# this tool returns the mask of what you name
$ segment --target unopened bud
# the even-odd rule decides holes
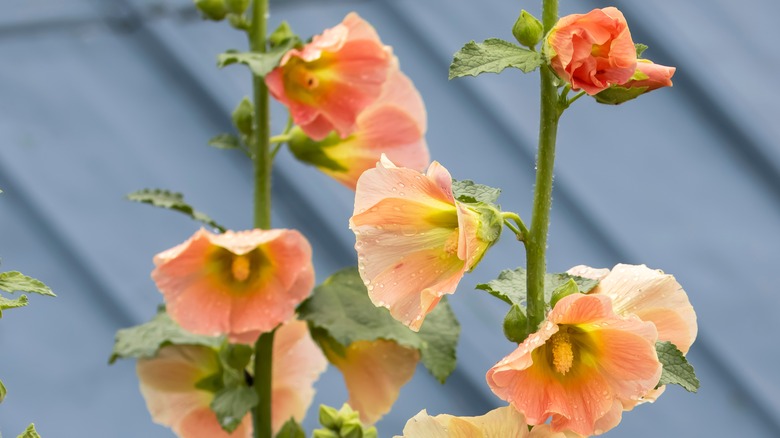
[[[240,133],[248,137],[252,135],[253,133],[254,106],[250,100],[246,97],[237,105],[232,114],[232,119],[235,126]]]
[[[235,14],[243,14],[249,6],[249,0],[225,0],[225,4],[229,12]]]
[[[224,19],[228,12],[225,2],[225,0],[194,0],[195,5],[205,18],[216,21],[220,21]]]
[[[514,303],[506,315],[503,324],[503,330],[506,338],[511,342],[518,343],[522,343],[528,335],[527,318],[520,306]]]
[[[520,44],[532,48],[536,46],[543,36],[543,25],[539,20],[525,10],[522,10],[520,15],[514,25],[512,31],[513,35]]]

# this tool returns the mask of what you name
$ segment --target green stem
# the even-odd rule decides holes
[[[254,172],[254,227],[264,229],[271,229],[271,172],[272,162],[269,139],[270,133],[269,94],[263,77],[253,76],[254,103],[255,109],[255,136],[253,156]],[[272,356],[274,336],[274,331],[260,335],[255,345],[254,389],[258,396],[259,404],[252,410],[254,438],[272,438],[271,417]],[[250,51],[264,54],[267,49],[266,37],[267,33],[268,0],[254,0],[249,38]]]
[[[287,142],[291,140],[292,136],[284,134],[280,134],[280,135],[273,136],[269,138],[269,143],[274,144],[279,143],[283,143]]]
[[[545,317],[544,286],[544,279],[546,272],[546,251],[552,195],[553,172],[558,121],[560,116],[559,97],[555,81],[555,75],[548,65],[540,69],[541,76],[540,119],[539,142],[531,228],[526,239],[527,279],[527,306],[528,328],[530,333],[534,333]],[[543,0],[543,23],[545,32],[549,31],[558,20],[558,0]]]
[[[528,234],[528,230],[525,225],[521,218],[517,213],[511,212],[502,212],[501,215],[504,221],[505,225],[509,228],[518,236],[518,240],[523,241]],[[509,223],[510,219],[514,224],[513,226],[511,222]]]

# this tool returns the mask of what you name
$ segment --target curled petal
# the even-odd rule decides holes
[[[525,438],[529,436],[528,426],[523,415],[508,405],[491,411],[481,416],[467,417],[458,417],[444,414],[430,417],[424,409],[408,421],[403,431],[404,436],[395,438],[434,438],[438,437],[445,438],[491,438],[495,437],[508,438]],[[545,435],[539,435],[540,438]]]

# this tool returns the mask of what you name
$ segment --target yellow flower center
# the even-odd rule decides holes
[[[566,327],[562,327],[558,332],[553,335],[550,339],[552,355],[552,360],[555,370],[560,374],[565,375],[571,370],[574,360],[574,354],[571,337]]]
[[[291,57],[287,63],[283,68],[284,86],[287,94],[295,100],[309,105],[318,103],[331,88],[330,81],[333,79],[334,73],[331,68],[332,58],[328,53],[323,53],[319,59],[309,62],[295,56]]]
[[[250,272],[250,262],[248,258],[242,255],[238,255],[233,258],[231,265],[231,271],[233,276],[236,281],[242,282],[246,280],[249,276]]]

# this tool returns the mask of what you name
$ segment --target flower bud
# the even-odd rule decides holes
[[[319,421],[321,425],[328,429],[337,429],[341,428],[343,420],[340,416],[339,412],[335,408],[321,404],[319,412]]]
[[[204,18],[216,21],[220,21],[224,19],[228,12],[225,2],[225,0],[194,0],[196,8],[200,11]]]
[[[504,318],[503,326],[504,336],[511,342],[518,343],[522,343],[528,335],[527,318],[520,306],[514,303]]]
[[[232,113],[232,120],[237,130],[242,134],[246,136],[251,136],[253,133],[254,105],[246,96],[237,106]]]
[[[558,301],[563,298],[569,295],[575,294],[580,292],[577,283],[573,279],[569,279],[567,282],[561,285],[554,290],[551,297],[550,306],[552,308],[554,308]]]
[[[235,14],[242,14],[248,8],[249,4],[249,0],[225,0],[225,4],[229,12]]]
[[[540,41],[543,35],[543,25],[539,20],[525,10],[522,10],[520,15],[514,25],[512,31],[513,35],[520,44],[532,48]]]

